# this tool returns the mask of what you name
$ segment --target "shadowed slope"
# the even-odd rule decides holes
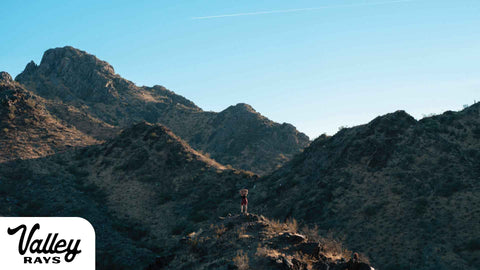
[[[0,214],[8,216],[78,216],[89,219],[97,230],[97,269],[142,269],[153,261],[155,256],[173,252],[178,248],[181,235],[207,225],[219,216],[238,211],[238,189],[247,186],[252,186],[258,177],[250,173],[226,168],[215,161],[195,151],[164,126],[141,123],[123,131],[116,137],[105,143],[50,156],[45,158],[17,161],[0,164]]]
[[[363,250],[371,256],[377,265],[384,265],[388,269],[476,269],[480,252],[478,246],[480,226],[480,216],[478,212],[480,205],[480,104],[476,104],[460,112],[449,112],[417,121],[404,112],[400,111],[376,118],[368,124],[342,130],[332,137],[323,136],[317,139],[302,153],[281,169],[264,179],[258,187],[262,195],[253,203],[263,204],[279,218],[292,217],[319,225],[321,230],[331,230],[338,235],[346,235],[346,244],[351,248]],[[395,263],[390,258],[397,258]]]

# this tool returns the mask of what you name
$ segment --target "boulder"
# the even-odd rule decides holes
[[[280,235],[279,238],[281,240],[289,243],[290,244],[298,244],[306,241],[306,237],[302,235],[297,233],[292,233],[288,232]]]

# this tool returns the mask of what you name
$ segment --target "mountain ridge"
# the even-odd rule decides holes
[[[43,104],[43,100],[25,89],[18,83],[12,80],[11,76],[5,72],[0,72],[0,162],[16,159],[36,158],[48,155],[71,148],[95,144],[99,141],[58,120],[50,114]]]
[[[62,48],[49,49],[45,53],[39,65],[30,62],[22,73],[16,76],[16,80],[38,95],[46,99],[47,107],[52,114],[76,127],[83,132],[100,140],[111,138],[121,129],[142,121],[162,124],[170,128],[178,135],[198,150],[211,155],[222,164],[229,164],[236,168],[254,171],[259,174],[264,174],[273,170],[298,153],[310,142],[308,137],[288,124],[278,124],[261,115],[249,105],[240,103],[217,113],[204,111],[189,100],[161,86],[156,85],[152,87],[138,86],[115,73],[112,66],[92,55],[72,47],[67,46]],[[227,147],[217,147],[224,144]],[[251,156],[254,161],[248,161]]]
[[[475,269],[479,259],[478,236],[480,220],[477,214],[480,204],[479,195],[480,163],[480,104],[477,103],[459,112],[448,111],[440,115],[425,118],[418,121],[403,111],[399,111],[381,116],[364,125],[342,129],[332,137],[322,136],[313,141],[310,146],[274,173],[263,178],[257,189],[261,196],[255,198],[254,204],[262,205],[262,212],[272,211],[272,216],[280,219],[294,218],[318,225],[321,232],[330,230],[337,235],[345,235],[347,245],[354,249],[363,250],[371,256],[374,264],[381,265],[386,269]],[[278,198],[273,194],[281,194],[282,199]],[[390,260],[396,257],[396,263]]]

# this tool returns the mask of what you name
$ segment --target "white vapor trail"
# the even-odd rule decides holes
[[[388,1],[378,2],[366,3],[354,4],[338,5],[324,6],[308,8],[289,9],[285,10],[274,10],[266,11],[252,12],[242,13],[228,14],[208,16],[192,17],[191,19],[195,20],[210,19],[229,17],[248,16],[267,14],[280,13],[288,13],[306,11],[325,9],[334,8],[354,7],[369,6],[382,5],[416,1],[418,0],[395,0],[393,1]]]

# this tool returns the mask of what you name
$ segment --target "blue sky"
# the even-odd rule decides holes
[[[251,104],[256,110],[275,121],[292,123],[312,138],[324,133],[334,134],[340,126],[351,126],[365,123],[379,115],[402,109],[419,119],[425,114],[461,109],[463,105],[480,99],[480,0],[419,0],[415,1],[361,0],[288,1],[281,0],[143,1],[1,1],[0,15],[0,68],[16,76],[31,59],[38,64],[44,51],[49,48],[70,45],[89,52],[110,63],[120,75],[140,85],[160,84],[190,99],[205,110],[219,111],[239,102]],[[264,12],[308,8],[314,9],[206,19],[193,19],[197,17],[244,13]]]

